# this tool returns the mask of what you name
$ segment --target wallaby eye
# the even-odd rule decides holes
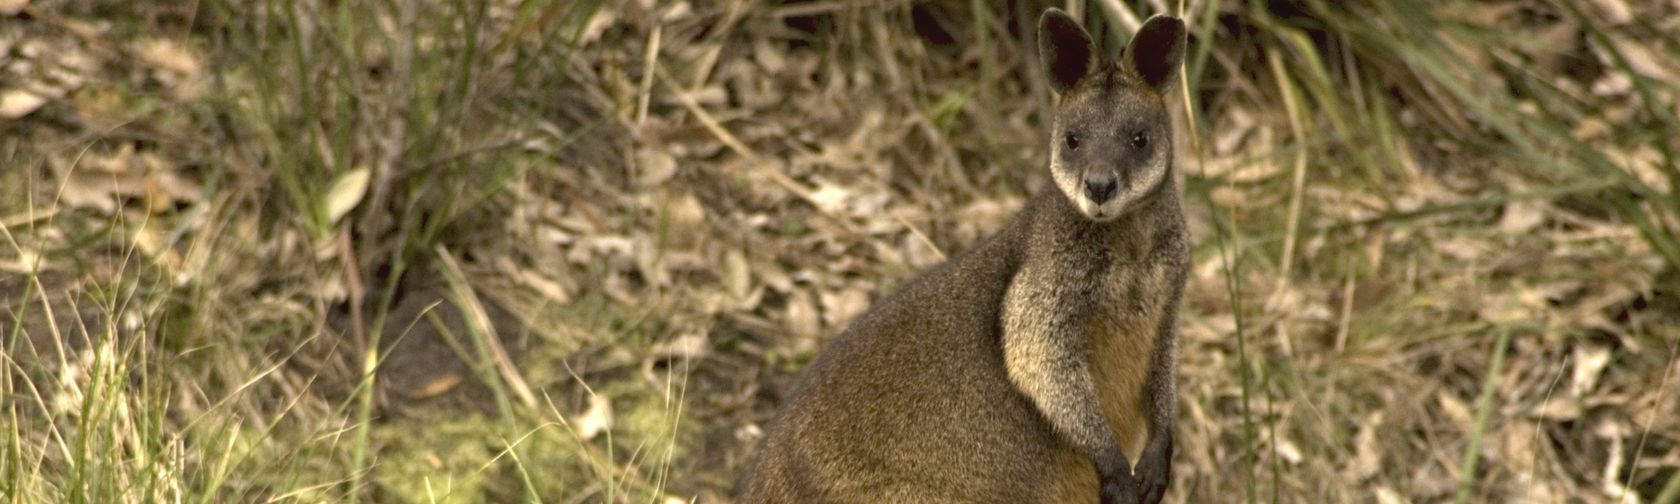
[[[1066,147],[1071,150],[1076,150],[1079,146],[1079,138],[1076,134],[1068,133],[1064,137]]]
[[[1132,136],[1131,141],[1133,147],[1140,150],[1148,146],[1149,142],[1148,136],[1143,132],[1139,131],[1134,133]]]

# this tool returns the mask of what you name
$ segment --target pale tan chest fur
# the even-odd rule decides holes
[[[1150,433],[1146,386],[1152,357],[1167,302],[1159,293],[1168,292],[1170,277],[1167,265],[1139,268],[1116,268],[1105,281],[1101,294],[1105,301],[1087,327],[1091,351],[1088,362],[1104,414],[1128,459],[1135,462],[1139,459]],[[1090,503],[1097,499],[1097,480],[1090,461],[1076,451],[1070,450],[1060,456],[1051,482],[1041,503]]]

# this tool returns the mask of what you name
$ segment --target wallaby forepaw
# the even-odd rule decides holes
[[[1105,476],[1101,478],[1100,497],[1100,504],[1132,504],[1140,502],[1139,498],[1137,481],[1130,476],[1120,475],[1116,477],[1109,477]]]
[[[1143,504],[1155,504],[1160,502],[1163,498],[1171,479],[1172,444],[1170,439],[1161,439],[1151,445],[1142,456],[1136,468],[1135,476],[1138,488],[1139,502]]]
[[[1146,461],[1139,465],[1136,477],[1136,482],[1138,489],[1137,493],[1140,499],[1132,502],[1139,502],[1143,504],[1155,504],[1160,502],[1164,496],[1165,492],[1170,481],[1170,464],[1152,461]]]

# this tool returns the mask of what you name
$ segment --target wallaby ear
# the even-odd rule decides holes
[[[1121,59],[1122,66],[1130,73],[1140,78],[1143,82],[1159,91],[1165,91],[1171,84],[1182,62],[1187,42],[1187,32],[1183,21],[1176,17],[1157,15],[1148,19],[1128,44]]]
[[[1095,65],[1095,53],[1092,39],[1076,20],[1060,9],[1052,8],[1043,13],[1039,21],[1038,49],[1041,63],[1052,89],[1059,94],[1071,89],[1079,80],[1089,74]]]

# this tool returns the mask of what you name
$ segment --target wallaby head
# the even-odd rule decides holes
[[[1166,92],[1174,81],[1187,45],[1185,25],[1178,17],[1153,16],[1138,30],[1116,63],[1099,62],[1091,36],[1072,17],[1059,9],[1049,9],[1039,21],[1039,53],[1044,72],[1058,98],[1054,107],[1049,161],[1055,186],[1088,218],[1100,222],[1114,219],[1152,194],[1170,174],[1172,150]]]

